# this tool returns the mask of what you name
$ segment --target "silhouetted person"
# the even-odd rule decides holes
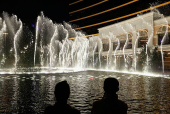
[[[105,78],[104,85],[104,91],[105,91],[104,95],[102,99],[93,103],[92,112],[92,114],[127,114],[127,108],[128,110],[127,104],[122,101],[118,99],[118,95],[115,93],[119,91],[119,83],[117,79],[113,78],[107,78],[106,80]]]
[[[79,111],[75,109],[69,105],[67,103],[67,99],[69,98],[70,92],[70,88],[67,82],[68,81],[61,81],[63,82],[58,82],[60,83],[56,84],[55,88],[55,92],[54,92],[56,99],[56,103],[52,106],[48,106],[45,110],[45,114],[80,114],[80,111]]]

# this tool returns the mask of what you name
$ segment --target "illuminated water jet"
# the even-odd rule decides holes
[[[135,67],[130,70],[135,72],[137,71],[138,53],[140,53],[141,48],[136,45],[139,43],[140,33],[140,29],[146,28],[151,32],[148,36],[148,41],[146,45],[146,52],[147,56],[146,61],[146,65],[147,71],[149,66],[149,56],[148,49],[152,49],[149,44],[152,43],[154,29],[151,23],[153,20],[150,22],[141,15],[137,17],[144,26],[137,28],[129,22],[124,21],[124,22],[116,24],[115,25],[116,30],[110,30],[106,32],[108,34],[100,34],[97,36],[86,37],[85,34],[79,31],[75,31],[70,24],[64,22],[64,25],[55,23],[50,19],[44,16],[43,12],[37,18],[36,26],[35,27],[36,31],[35,36],[35,40],[31,40],[33,46],[32,47],[28,44],[23,46],[21,41],[20,43],[20,39],[24,39],[23,33],[25,33],[24,29],[25,25],[15,16],[10,17],[7,13],[3,13],[4,17],[2,20],[0,17],[0,25],[3,27],[0,27],[0,37],[2,41],[0,41],[1,47],[1,63],[7,64],[7,60],[5,58],[10,55],[14,54],[10,60],[14,59],[11,63],[12,68],[4,67],[1,73],[16,73],[20,74],[25,73],[56,73],[57,71],[62,72],[71,68],[71,71],[75,71],[88,70],[88,69],[92,70],[104,68],[108,70],[112,70],[115,72],[119,72],[129,70],[129,66],[127,66],[128,58],[129,56],[133,57],[133,67]],[[20,61],[25,57],[26,59],[25,53],[32,48],[33,52],[34,50],[33,57],[31,54],[33,65],[31,66],[28,65],[24,70],[24,61]],[[9,38],[8,42],[10,41],[12,42],[10,48],[5,53],[5,48],[3,44],[4,39],[3,33],[9,32]],[[165,40],[168,33],[168,25],[165,33],[162,39],[161,43],[162,65],[162,71],[164,74],[164,68],[163,51],[162,46]],[[133,34],[135,38],[133,38],[132,43],[132,49],[130,51],[126,49],[129,43],[129,33]],[[156,12],[161,19],[164,19],[164,23],[168,24],[168,20],[164,16],[158,12]],[[103,39],[107,40],[108,49],[104,52],[104,45]],[[123,45],[121,38],[118,37],[122,35],[126,36],[122,39],[125,41]],[[113,49],[113,43],[117,43],[117,47]],[[122,69],[119,68],[121,67],[120,62],[124,63]],[[68,38],[75,38],[75,39],[71,40]],[[121,61],[121,57],[123,57],[123,62]],[[134,34],[138,34],[136,38]],[[118,31],[119,35],[116,33]],[[20,49],[23,48],[24,50]]]

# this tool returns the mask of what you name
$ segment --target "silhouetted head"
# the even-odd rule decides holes
[[[58,82],[60,83],[56,84],[55,89],[55,93],[54,91],[57,102],[67,102],[68,97],[69,99],[70,92],[70,88],[68,83],[66,82],[68,81],[61,81],[63,82]]]
[[[104,85],[104,91],[109,94],[115,94],[118,90],[119,92],[119,83],[117,79],[113,78],[107,78],[106,80],[105,78]]]

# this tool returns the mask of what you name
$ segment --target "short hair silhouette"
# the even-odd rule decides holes
[[[115,93],[119,91],[119,83],[117,79],[111,77],[106,79],[105,79],[103,88],[105,92],[104,93],[103,98],[99,100],[94,102],[92,106],[92,109],[91,114],[127,114],[127,111],[128,107],[126,103],[118,99],[118,95]]]
[[[68,83],[66,82],[68,81],[64,81],[60,82],[56,84],[54,94],[55,94],[56,102],[53,106],[49,106],[45,109],[44,114],[80,114],[80,111],[76,109],[73,107],[72,107],[68,104],[67,103],[67,99],[69,98],[70,92],[70,87]]]
[[[61,81],[63,82],[58,82],[60,83],[56,84],[54,93],[57,101],[63,101],[64,99],[64,101],[68,99],[70,94],[70,88],[68,83],[66,82],[68,81]]]
[[[105,78],[104,85],[104,91],[109,94],[116,93],[118,90],[119,92],[119,83],[117,79],[113,78],[107,78],[106,80]]]

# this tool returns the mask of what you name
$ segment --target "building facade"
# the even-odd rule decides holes
[[[101,38],[102,44],[100,46],[98,42],[98,50],[102,49],[101,54],[105,59],[108,55],[110,59],[114,56],[118,56],[118,61],[123,61],[123,55],[124,55],[128,56],[133,62],[133,57],[137,54],[135,53],[140,53],[141,50],[144,45],[148,44],[149,49],[157,46],[159,51],[164,50],[162,51],[168,55],[165,59],[164,64],[164,68],[166,69],[170,69],[170,33],[169,35],[170,29],[170,16],[166,17],[156,12],[152,12],[141,15],[127,20],[114,24],[100,28],[98,28],[99,34],[97,37]],[[161,43],[163,39],[162,48],[161,45]]]

